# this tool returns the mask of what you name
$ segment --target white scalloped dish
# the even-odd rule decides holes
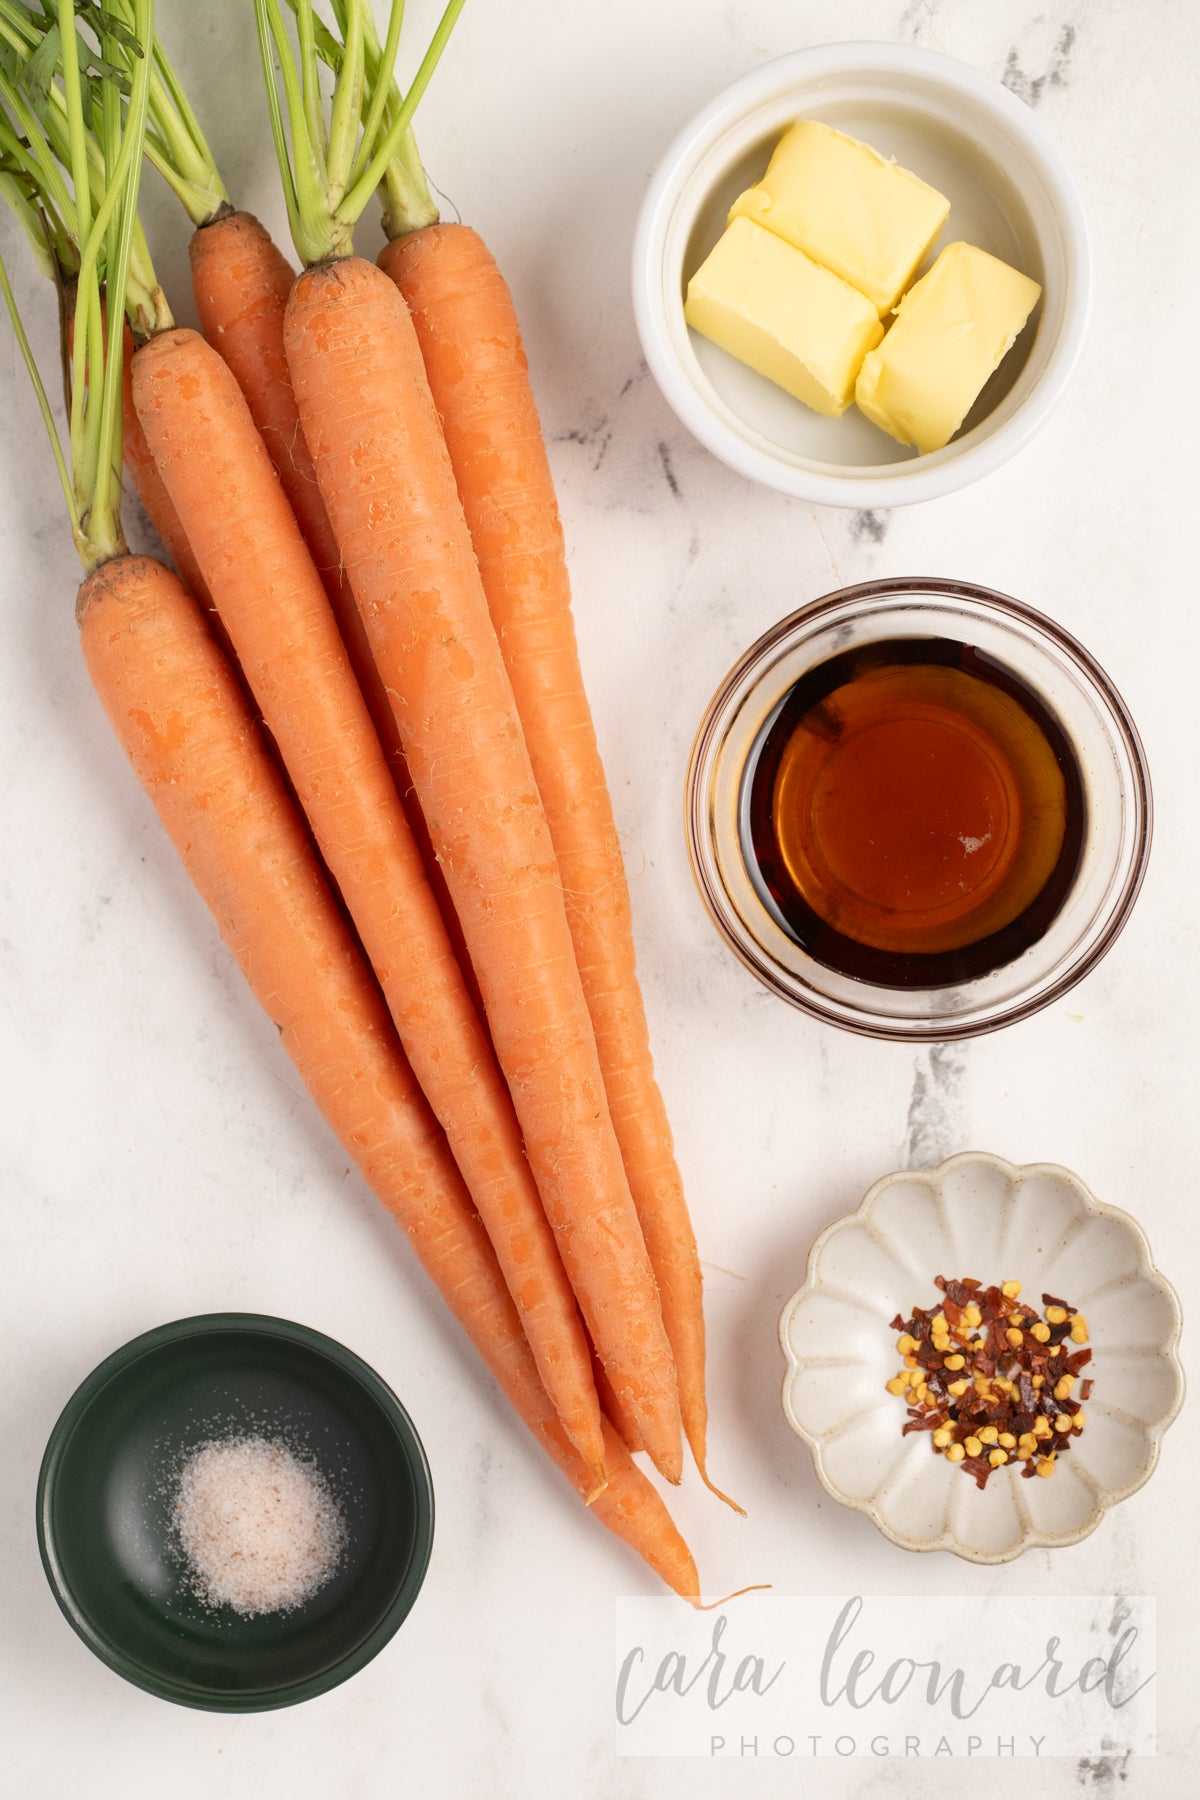
[[[896,1544],[910,1550],[944,1549],[981,1564],[1007,1562],[1029,1548],[1076,1544],[1096,1528],[1107,1508],[1137,1491],[1154,1471],[1163,1434],[1183,1404],[1184,1378],[1177,1351],[1182,1316],[1174,1290],[1154,1266],[1142,1228],[1127,1213],[1097,1201],[1076,1175],[1052,1163],[1017,1167],[987,1153],[965,1153],[933,1170],[890,1174],[872,1186],[857,1210],[823,1231],[810,1252],[807,1280],[780,1315],[780,1340],[787,1363],[782,1406],[791,1426],[812,1451],[818,1477],[833,1499],[864,1513]],[[1065,1297],[1086,1316],[1093,1357],[1086,1426],[1048,1479],[1023,1480],[1016,1464],[996,1470],[983,1490],[917,1432],[901,1436],[906,1404],[884,1388],[899,1366],[893,1318],[934,1303],[936,1275],[994,1283],[1017,1279],[1036,1304],[1044,1290]]]

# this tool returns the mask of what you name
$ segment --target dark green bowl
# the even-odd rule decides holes
[[[214,1314],[171,1322],[132,1340],[99,1365],[72,1396],[51,1434],[38,1479],[37,1520],[43,1566],[63,1614],[96,1655],[132,1683],[175,1703],[216,1711],[251,1712],[291,1705],[328,1691],[368,1663],[395,1633],[416,1600],[428,1566],[433,1536],[433,1493],[427,1461],[413,1424],[395,1395],[370,1367],[337,1342],[296,1323],[252,1314]],[[347,1527],[346,1552],[334,1576],[310,1601],[289,1612],[248,1617],[204,1605],[185,1585],[170,1523],[172,1472],[187,1449],[233,1430],[276,1436],[310,1453],[328,1480]]]

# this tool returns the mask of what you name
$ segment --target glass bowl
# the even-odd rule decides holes
[[[423,1447],[407,1411],[374,1370],[338,1342],[295,1322],[253,1314],[211,1314],[167,1323],[123,1345],[92,1371],[68,1402],[47,1443],[38,1485],[37,1526],[44,1570],[64,1616],[91,1650],[116,1673],[154,1695],[192,1708],[241,1714],[288,1706],[327,1692],[366,1665],[396,1633],[417,1598],[428,1566],[433,1538],[433,1489]],[[343,1558],[329,1582],[293,1610],[248,1616],[198,1599],[181,1568],[170,1513],[179,1458],[202,1442],[242,1434],[267,1436],[314,1460],[328,1482],[347,1529]]]
[[[692,753],[687,780],[686,829],[693,870],[704,904],[731,950],[772,992],[822,1020],[871,1036],[903,1041],[944,1041],[975,1036],[1027,1017],[1060,997],[1096,965],[1122,930],[1144,879],[1152,832],[1152,797],[1144,751],[1125,704],[1093,657],[1061,627],[1018,601],[981,587],[943,579],[911,578],[861,584],[820,599],[780,622],[747,651],[722,684],[706,711]],[[1035,943],[977,978],[898,987],[842,973],[810,955],[786,927],[747,854],[750,784],[767,733],[797,681],[836,655],[890,640],[955,639],[1017,676],[1061,729],[1078,766],[1082,795],[1082,839],[1076,873],[1058,909]]]

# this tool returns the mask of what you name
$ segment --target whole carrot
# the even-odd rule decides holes
[[[604,1480],[599,1409],[577,1308],[523,1152],[517,1120],[462,977],[384,755],[350,666],[322,583],[233,374],[198,332],[173,330],[154,336],[133,358],[133,392],[139,419],[225,628],[323,854],[358,930],[405,1048],[492,1237],[548,1389],[598,1488]]]
[[[636,974],[630,902],[620,846],[579,662],[561,525],[549,464],[512,297],[489,250],[476,232],[462,225],[436,223],[394,238],[378,258],[409,306],[547,817],[563,881],[572,936],[596,1037],[608,1102],[660,1295],[664,1321],[677,1364],[683,1425],[706,1483],[705,1338],[700,1265],[667,1115],[653,1069],[645,1011]]]
[[[559,861],[577,957],[596,1034],[610,1108],[659,1289],[666,1328],[676,1357],[684,1425],[705,1482],[707,1422],[704,1327],[699,1260],[661,1093],[654,1078],[644,1008],[637,983],[628,892],[615,824],[578,662],[560,521],[512,299],[490,253],[474,231],[440,223],[410,129],[404,131],[381,184],[383,226],[391,242],[378,259],[410,306],[478,560]],[[365,13],[367,79],[377,95],[384,59]],[[628,1443],[639,1446],[636,1425],[601,1395]],[[344,47],[317,40],[332,68],[339,68]],[[393,86],[385,101],[393,116],[402,104]]]
[[[409,770],[469,948],[494,1043],[522,1125],[528,1156],[592,1338],[613,1388],[628,1407],[655,1463],[669,1479],[679,1480],[681,1430],[675,1368],[644,1243],[616,1139],[566,916],[558,867],[411,320],[395,286],[375,266],[351,255],[351,227],[392,155],[462,1],[452,0],[425,61],[377,150],[372,142],[387,74],[376,85],[362,139],[346,127],[348,110],[362,102],[362,34],[346,33],[347,55],[335,82],[330,146],[320,186],[302,95],[276,0],[255,0],[275,138],[295,240],[307,267],[288,300],[284,342],[303,428],[338,545],[398,722]],[[292,163],[275,88],[274,53],[282,57],[296,156]],[[393,6],[387,42],[393,56],[400,12]]]
[[[679,1478],[678,1407],[673,1361],[612,1124],[566,917],[558,868],[408,314],[394,286],[371,264],[346,258],[301,276],[289,302],[285,341],[301,416],[336,533],[397,717],[410,771],[472,956],[494,1043],[524,1131],[527,1153],[588,1326],[612,1385],[633,1412],[651,1456],[671,1479]]]

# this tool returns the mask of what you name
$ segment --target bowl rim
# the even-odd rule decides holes
[[[296,1321],[258,1313],[219,1312],[193,1315],[161,1324],[123,1343],[96,1365],[71,1394],[50,1432],[40,1466],[36,1494],[36,1528],[42,1568],[60,1611],[88,1648],[114,1672],[149,1694],[192,1709],[225,1713],[249,1713],[274,1710],[302,1702],[332,1690],[368,1664],[394,1636],[412,1608],[424,1582],[432,1552],[435,1512],[432,1478],[423,1443],[407,1410],[378,1372],[341,1342]],[[77,1599],[58,1558],[52,1524],[52,1499],[66,1451],[82,1419],[111,1383],[138,1362],[188,1338],[205,1339],[236,1333],[260,1336],[315,1352],[350,1376],[384,1414],[407,1461],[413,1486],[415,1509],[413,1551],[399,1587],[383,1618],[351,1651],[317,1675],[279,1687],[243,1693],[225,1691],[208,1693],[159,1673],[114,1644]]]
[[[908,1044],[961,1041],[984,1036],[1035,1015],[1067,993],[1096,968],[1124,930],[1145,881],[1154,837],[1154,800],[1147,756],[1139,731],[1123,697],[1094,655],[1060,623],[1021,600],[980,584],[941,576],[894,576],[853,584],[808,601],[765,631],[742,653],[716,689],[697,727],[687,765],[684,800],[685,841],[694,882],[707,913],[727,948],[772,994],[817,1020],[866,1037]],[[800,628],[839,608],[907,596],[949,600],[961,598],[1017,619],[1023,626],[1049,638],[1055,649],[1080,670],[1108,706],[1124,740],[1135,779],[1128,798],[1137,828],[1136,853],[1110,914],[1094,942],[1047,987],[1005,1006],[998,1016],[956,1024],[943,1018],[890,1022],[875,1015],[852,1016],[814,995],[798,995],[776,977],[776,966],[764,951],[752,956],[730,928],[700,854],[708,791],[700,777],[726,706],[753,667],[782,646]]]
[[[646,190],[637,219],[632,252],[632,302],[636,329],[647,364],[670,408],[698,441],[736,473],[795,498],[859,510],[883,509],[945,496],[996,470],[1025,445],[1057,407],[1083,350],[1093,305],[1093,259],[1090,230],[1074,176],[1055,141],[1030,108],[998,80],[943,52],[882,40],[846,40],[806,47],[759,63],[723,89],[682,126],[663,153]],[[672,351],[662,271],[666,232],[676,203],[676,191],[693,158],[709,148],[785,72],[808,82],[846,73],[852,68],[874,75],[920,74],[990,114],[1018,138],[1041,175],[1062,231],[1067,287],[1061,328],[1038,384],[1007,420],[973,444],[974,432],[936,452],[888,465],[847,465],[844,471],[815,463],[787,465],[734,432],[714,412]],[[894,473],[863,474],[864,466]]]
[[[780,1310],[778,1338],[786,1365],[781,1394],[782,1411],[791,1429],[810,1450],[819,1481],[830,1497],[848,1508],[865,1514],[885,1537],[902,1549],[917,1552],[944,1550],[977,1564],[996,1565],[1012,1561],[1031,1548],[1066,1548],[1083,1541],[1095,1531],[1108,1510],[1144,1487],[1158,1465],[1163,1437],[1178,1416],[1186,1396],[1186,1375],[1178,1353],[1182,1327],[1182,1308],[1175,1288],[1154,1262],[1146,1232],[1135,1217],[1123,1209],[1099,1200],[1079,1176],[1063,1165],[1048,1160],[1016,1165],[992,1152],[970,1150],[954,1154],[933,1168],[891,1171],[872,1184],[855,1210],[829,1223],[814,1240],[808,1253],[805,1280]],[[1077,1531],[1043,1534],[1027,1523],[1020,1539],[998,1552],[980,1550],[965,1544],[950,1528],[934,1539],[915,1538],[885,1520],[872,1497],[861,1499],[844,1494],[831,1479],[824,1465],[820,1438],[805,1427],[792,1405],[791,1386],[801,1366],[787,1335],[792,1319],[809,1296],[820,1288],[820,1260],[826,1246],[842,1229],[868,1223],[881,1196],[895,1183],[918,1180],[935,1187],[951,1172],[965,1166],[985,1167],[1002,1175],[1011,1185],[1037,1175],[1049,1175],[1063,1182],[1079,1200],[1081,1214],[1112,1219],[1134,1242],[1138,1251],[1139,1273],[1155,1282],[1165,1296],[1171,1316],[1171,1330],[1160,1351],[1174,1378],[1173,1397],[1165,1413],[1153,1426],[1145,1426],[1150,1448],[1144,1467],[1123,1487],[1095,1493],[1091,1512]]]

